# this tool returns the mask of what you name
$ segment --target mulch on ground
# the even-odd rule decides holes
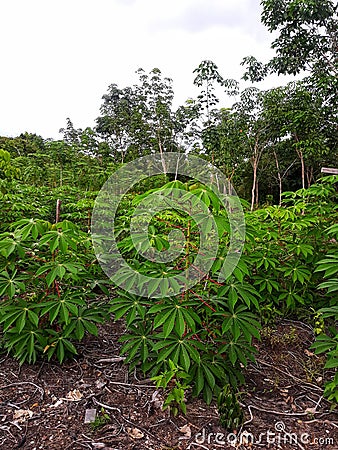
[[[41,362],[33,366],[25,364],[20,367],[13,358],[3,355],[0,367],[0,449],[49,450],[86,449],[127,450],[250,449],[269,449],[332,450],[338,448],[338,413],[330,410],[330,405],[323,397],[324,374],[323,369],[324,360],[309,349],[314,337],[311,328],[300,322],[284,322],[274,327],[263,329],[261,342],[255,342],[258,352],[256,364],[250,364],[245,373],[247,383],[240,398],[245,415],[245,423],[241,429],[232,433],[226,432],[219,424],[216,404],[208,406],[200,399],[187,398],[187,415],[171,416],[169,412],[161,409],[162,394],[149,379],[144,379],[137,373],[128,373],[128,368],[119,357],[118,339],[124,331],[123,322],[112,322],[101,327],[99,338],[89,336],[79,347],[79,354],[76,358],[61,365],[55,362]],[[88,409],[96,411],[96,423],[85,423],[85,414]]]

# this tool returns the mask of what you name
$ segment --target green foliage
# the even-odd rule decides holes
[[[185,249],[170,265],[160,264],[142,258],[142,254],[135,250],[129,236],[125,234],[125,219],[118,230],[119,240],[118,245],[120,250],[129,263],[143,274],[150,274],[153,278],[143,298],[123,291],[112,301],[110,310],[116,319],[125,318],[128,332],[121,338],[122,351],[131,370],[138,366],[145,372],[149,372],[151,376],[157,376],[160,372],[167,373],[169,360],[176,366],[180,366],[190,376],[193,395],[197,396],[202,394],[207,403],[211,402],[213,394],[217,393],[226,382],[235,386],[243,381],[241,365],[247,366],[248,360],[254,361],[255,348],[252,344],[252,338],[259,339],[260,324],[256,312],[259,308],[258,293],[244,278],[247,272],[245,264],[240,264],[236,270],[237,279],[231,277],[222,284],[215,282],[220,274],[222,253],[212,266],[211,272],[197,286],[181,295],[167,296],[168,292],[175,293],[176,288],[170,277],[176,274],[194,258],[199,241],[194,222],[189,216],[174,207],[170,212],[165,210],[158,213],[149,228],[149,233],[152,237],[152,246],[161,251],[167,242],[167,237],[172,228],[178,229],[186,236]],[[173,182],[164,185],[163,190],[178,187],[199,197],[213,212],[221,227],[222,245],[227,246],[230,238],[225,231],[229,225],[219,202],[211,191],[203,189],[194,182],[183,183]],[[146,201],[152,190],[135,198],[132,205],[125,205],[129,215],[133,214],[132,206],[137,205],[140,200]],[[151,297],[161,283],[163,291],[160,298]],[[136,241],[136,245],[143,249],[143,242],[148,238],[144,236]],[[126,284],[126,289],[137,281],[132,275]]]
[[[18,178],[20,174],[20,170],[19,170],[12,165],[11,156],[9,152],[0,148],[0,181],[3,182],[3,180],[10,180],[14,178]],[[3,186],[0,183],[0,188]]]
[[[337,307],[338,273],[337,177],[325,177],[313,184],[322,166],[334,166],[338,158],[336,117],[337,59],[335,54],[337,38],[336,8],[331,0],[262,0],[262,20],[269,30],[277,33],[272,46],[277,55],[266,64],[248,56],[244,62],[248,69],[243,78],[259,82],[270,73],[297,74],[306,68],[310,75],[302,80],[265,92],[251,86],[239,92],[238,81],[224,79],[213,61],[203,61],[194,71],[194,84],[201,89],[197,99],[189,99],[174,112],[172,81],[155,68],[148,74],[139,68],[137,85],[121,89],[114,83],[108,87],[95,128],[75,129],[69,118],[61,131],[64,139],[56,141],[25,132],[16,138],[0,137],[0,320],[3,348],[23,362],[35,363],[39,358],[64,360],[77,354],[76,344],[88,334],[97,335],[99,325],[112,313],[115,320],[123,319],[126,326],[121,351],[130,370],[140,369],[168,393],[163,406],[175,414],[186,411],[186,394],[201,395],[208,404],[217,396],[221,422],[229,431],[242,425],[243,416],[235,391],[244,380],[242,369],[255,360],[255,340],[260,339],[261,323],[270,326],[281,317],[314,319],[316,338],[313,347],[318,354],[325,354],[328,376],[338,367]],[[219,281],[230,240],[230,226],[227,214],[212,191],[182,177],[172,182],[163,165],[163,174],[140,182],[121,202],[116,219],[118,247],[128,264],[138,272],[153,279],[143,286],[138,277],[122,270],[117,273],[126,290],[117,290],[108,305],[106,298],[111,292],[111,286],[97,263],[89,236],[92,210],[97,192],[118,164],[155,152],[196,151],[221,168],[242,196],[246,215],[246,242],[241,258],[232,275]],[[133,211],[142,202],[152,208],[152,193],[161,193],[178,189],[202,202],[215,219],[221,245],[209,271],[196,286],[181,293],[178,281],[186,281],[181,272],[194,262],[200,243],[198,232],[202,223],[205,231],[211,224],[195,221],[177,208],[162,210],[153,216],[147,233],[131,237],[129,231]],[[169,248],[173,230],[185,237],[181,250],[170,263],[156,263],[142,256],[147,252],[160,254]],[[216,84],[229,96],[238,95],[236,103],[230,108],[218,108],[219,100],[215,92]],[[334,403],[338,401],[338,378],[335,374],[325,386],[325,396]],[[56,199],[62,202],[61,222],[54,224]],[[127,292],[136,283],[143,289],[143,297]],[[110,417],[102,410],[95,427],[106,422]],[[258,209],[265,199],[267,206]]]
[[[93,431],[95,431],[102,427],[108,423],[109,423],[111,419],[109,413],[102,407],[99,412],[94,421],[90,423],[90,426]]]
[[[0,234],[0,296],[2,300],[0,306],[0,323],[3,329],[3,346],[19,360],[20,364],[24,362],[34,363],[38,357],[46,355],[49,360],[55,355],[61,363],[67,356],[78,354],[73,341],[81,341],[86,333],[97,335],[97,325],[107,318],[107,308],[97,300],[91,291],[91,287],[97,280],[89,236],[72,223],[65,221],[53,225],[49,222],[37,219],[22,219],[12,224],[12,230]]]
[[[315,149],[324,143],[332,151],[332,158],[327,158],[334,166],[337,159],[337,131],[335,110],[338,68],[336,54],[337,30],[337,4],[332,0],[317,1],[313,0],[262,0],[262,22],[270,32],[274,33],[275,38],[271,45],[276,55],[266,63],[259,62],[254,56],[245,57],[242,63],[246,68],[243,78],[252,81],[260,81],[272,73],[297,75],[303,71],[307,71],[307,76],[299,83],[306,92],[304,99],[308,96],[313,97],[313,104],[320,104],[319,121],[324,121],[320,127],[319,142],[312,138],[307,143],[307,147]],[[300,119],[307,121],[306,114]],[[276,107],[280,106],[282,102],[276,102]],[[299,99],[301,104],[303,99]]]
[[[227,430],[232,432],[238,429],[242,424],[244,420],[244,415],[241,407],[238,401],[237,395],[232,390],[230,385],[225,385],[219,394],[217,400],[218,410],[220,417],[220,424],[226,428]]]
[[[152,377],[151,380],[156,382],[156,388],[162,387],[166,391],[170,383],[169,392],[167,395],[163,404],[163,410],[169,409],[175,417],[181,409],[184,415],[186,412],[185,393],[190,386],[187,384],[190,379],[190,375],[186,372],[180,367],[176,365],[173,361],[169,359],[168,362],[168,369],[164,372],[159,375]]]
[[[324,395],[328,398],[328,400],[332,402],[334,408],[337,403],[338,405],[338,373],[337,371],[331,382],[326,383],[324,391]]]
[[[326,359],[325,369],[330,369],[337,370],[338,366],[338,330],[337,326],[338,314],[337,296],[338,284],[338,279],[336,278],[338,271],[338,252],[337,248],[338,230],[337,224],[334,224],[326,230],[330,236],[335,236],[331,240],[335,245],[334,251],[328,254],[317,263],[317,272],[324,272],[324,277],[326,280],[318,285],[318,289],[325,289],[327,297],[332,299],[332,306],[319,309],[318,313],[327,329],[326,333],[323,332],[317,336],[315,341],[312,346],[317,354],[325,353]],[[336,404],[338,403],[338,377],[336,373],[331,381],[327,382],[325,386],[324,394],[328,399]]]
[[[116,161],[123,163],[148,154],[152,152],[178,151],[181,137],[188,124],[184,124],[187,118],[178,122],[182,117],[182,107],[177,113],[172,110],[173,93],[172,80],[166,77],[163,78],[161,72],[157,67],[150,71],[149,75],[142,69],[138,69],[139,84],[121,89],[115,84],[110,85],[107,93],[103,97],[104,101],[100,110],[101,114],[96,120],[97,124],[96,131],[108,144],[111,153]]]
[[[124,221],[117,233],[120,239],[118,245],[125,258],[140,272],[154,277],[143,298],[121,291],[112,303],[110,311],[118,318],[126,317],[127,332],[121,339],[122,351],[131,370],[138,367],[154,376],[167,370],[169,359],[189,374],[193,395],[202,395],[208,403],[218,394],[224,385],[229,384],[234,388],[243,381],[242,367],[254,360],[255,348],[252,341],[260,338],[260,322],[270,324],[279,317],[307,314],[309,309],[325,307],[326,302],[316,288],[322,280],[319,270],[315,270],[316,265],[327,271],[326,264],[316,263],[324,257],[324,249],[335,248],[335,242],[332,238],[332,226],[328,227],[336,218],[334,182],[337,178],[327,177],[309,189],[284,194],[285,201],[289,206],[271,206],[246,214],[247,237],[243,254],[233,274],[222,283],[216,282],[228,243],[228,224],[219,205],[208,190],[203,191],[191,183],[180,183],[179,188],[196,193],[212,211],[216,221],[219,225],[220,249],[208,275],[196,286],[183,295],[166,297],[167,289],[174,289],[168,280],[160,298],[155,299],[151,296],[164,278],[176,274],[193,256],[199,239],[192,233],[194,225],[189,217],[177,210],[160,211],[149,228],[153,246],[159,250],[166,248],[166,238],[172,227],[179,228],[186,238],[186,250],[171,265],[146,262],[126,234],[126,219],[134,210],[125,204],[128,214],[123,213]],[[133,206],[144,200],[155,191],[150,191],[133,199]],[[144,237],[135,243],[141,249]],[[131,277],[128,281],[130,286],[137,280]],[[165,184],[166,189],[176,182]]]
[[[270,206],[252,213],[247,213],[246,219],[247,241],[241,260],[249,268],[251,283],[259,292],[261,299],[260,305],[264,320],[264,314],[268,314],[268,320],[272,319],[274,309],[277,316],[289,315],[298,310],[313,308],[318,309],[325,306],[325,301],[318,291],[317,286],[321,279],[317,266],[317,262],[324,257],[325,249],[335,248],[335,243],[327,226],[336,220],[337,215],[333,185],[335,179],[328,178],[306,190],[300,190],[295,193],[284,193],[284,201],[291,206],[282,207]],[[319,267],[326,267],[323,263],[319,263]]]
[[[271,72],[296,75],[303,70],[310,70],[314,72],[323,72],[334,73],[337,69],[334,53],[335,49],[334,42],[337,27],[336,6],[332,0],[324,0],[320,2],[313,0],[262,0],[262,22],[270,32],[278,32],[279,34],[270,46],[276,51],[276,56],[264,66],[252,57],[245,58],[244,64],[250,63],[245,78],[259,79]]]

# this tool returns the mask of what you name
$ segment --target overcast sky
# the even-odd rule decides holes
[[[111,83],[116,83],[120,88],[137,83],[136,70],[141,67],[148,72],[157,66],[164,75],[173,79],[175,95],[175,105],[183,104],[188,97],[195,97],[198,93],[193,84],[193,71],[203,59],[209,59],[217,64],[220,72],[226,78],[241,78],[243,68],[239,65],[244,56],[254,55],[259,59],[268,60],[273,53],[270,49],[271,36],[260,23],[260,0],[36,0],[2,0],[0,4],[0,54],[1,60],[0,83],[0,135],[15,136],[25,131],[39,134],[44,137],[61,138],[57,130],[66,125],[66,118],[70,117],[76,128],[94,126],[102,102],[101,98]],[[274,77],[260,87],[264,88],[284,84],[286,79]],[[225,96],[221,100],[222,105],[230,106],[229,101]]]

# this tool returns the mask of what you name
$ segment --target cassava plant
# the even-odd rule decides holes
[[[326,296],[329,306],[322,308],[318,311],[320,313],[326,327],[326,332],[320,332],[312,346],[317,354],[326,353],[326,360],[325,369],[336,371],[338,366],[338,329],[337,325],[338,317],[338,304],[337,300],[338,286],[338,225],[336,224],[327,229],[328,234],[332,236],[331,241],[335,244],[335,248],[322,259],[318,263],[317,272],[324,272],[325,281],[319,284],[318,288],[326,291]],[[326,383],[324,393],[328,399],[336,406],[338,403],[338,375],[333,373],[330,381]]]
[[[199,244],[198,226],[190,215],[177,208],[159,211],[153,218],[149,226],[150,241],[141,236],[132,238],[128,233],[128,219],[133,215],[133,207],[141,200],[145,202],[153,190],[135,198],[133,202],[121,216],[124,220],[117,220],[118,247],[130,265],[143,274],[148,274],[153,278],[141,297],[125,291],[118,291],[117,297],[113,300],[110,310],[116,319],[125,318],[127,331],[120,339],[123,344],[121,352],[132,371],[136,366],[153,377],[170,370],[169,359],[175,365],[179,366],[190,376],[193,396],[202,394],[207,403],[211,402],[213,395],[217,394],[224,385],[229,383],[234,386],[245,381],[241,370],[250,361],[254,361],[255,348],[252,343],[253,338],[259,339],[259,331],[260,325],[257,314],[259,308],[258,291],[246,281],[247,267],[245,263],[238,265],[233,275],[222,282],[217,282],[229,241],[229,223],[225,211],[221,208],[220,203],[211,190],[192,182],[183,183],[178,181],[168,183],[158,190],[178,189],[195,195],[211,210],[218,225],[221,245],[219,253],[211,265],[211,269],[197,285],[181,294],[169,296],[168,292],[176,287],[170,284],[170,277],[185,268],[194,260]],[[146,250],[150,246],[159,251],[169,247],[168,234],[173,228],[180,231],[185,237],[184,249],[171,264],[156,263],[143,258],[138,249]],[[152,298],[164,275],[168,280],[168,284],[162,283],[164,288],[161,297]],[[128,274],[129,278],[124,278],[126,289],[134,283],[133,275]],[[121,271],[121,278],[126,276]]]
[[[52,224],[44,220],[22,219],[12,224],[11,230],[0,234],[0,322],[3,333],[2,346],[15,356],[21,364],[25,362],[34,363],[38,357],[46,356],[50,359],[55,355],[60,362],[77,353],[75,342],[81,341],[86,333],[97,335],[97,324],[102,322],[107,316],[107,309],[103,302],[91,291],[95,286],[102,294],[107,294],[106,280],[102,281],[100,266],[96,266],[89,235],[81,231],[78,226],[68,221]]]

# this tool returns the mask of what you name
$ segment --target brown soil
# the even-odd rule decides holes
[[[119,356],[118,338],[123,332],[123,324],[119,322],[102,326],[99,338],[89,337],[80,345],[78,358],[61,366],[55,362],[20,366],[11,357],[2,357],[0,369],[0,449],[48,450],[87,449],[134,450],[205,449],[209,450],[228,449],[298,449],[303,450],[338,449],[338,424],[336,412],[330,412],[330,404],[322,397],[324,380],[322,358],[315,355],[309,350],[313,337],[311,329],[301,322],[285,322],[274,328],[264,328],[262,341],[256,344],[259,351],[256,365],[251,364],[245,373],[247,382],[241,400],[245,414],[245,424],[236,434],[227,432],[219,425],[216,405],[207,406],[201,399],[187,398],[187,415],[172,417],[158,406],[161,400],[161,393],[156,394],[154,384],[149,380],[139,379],[137,375],[128,373],[127,367],[119,360],[108,361]],[[86,409],[95,409],[98,417],[96,424],[84,423]]]

